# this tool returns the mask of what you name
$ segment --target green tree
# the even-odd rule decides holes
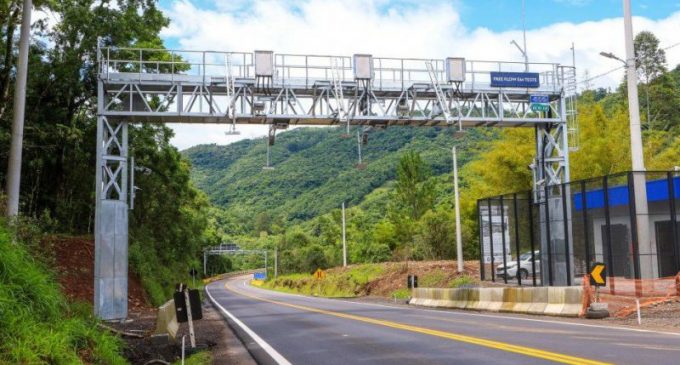
[[[455,233],[454,216],[450,210],[429,210],[424,214],[419,223],[419,233],[417,237],[426,253],[426,258],[431,259],[451,259],[455,257]]]
[[[654,127],[652,110],[651,109],[652,104],[650,98],[650,84],[657,78],[666,72],[666,58],[665,51],[659,48],[659,40],[651,31],[642,31],[636,35],[634,42],[634,46],[636,61],[636,67],[639,77],[643,80],[644,84],[643,88],[644,92],[645,118],[650,128]],[[660,102],[666,102],[661,99]]]
[[[397,166],[397,176],[395,190],[395,196],[397,204],[402,208],[411,219],[416,220],[420,218],[427,210],[432,208],[434,201],[434,187],[430,179],[431,173],[429,167],[425,164],[420,154],[416,151],[410,150],[402,155]]]
[[[645,84],[648,84],[655,78],[666,72],[666,55],[664,50],[659,48],[659,40],[651,31],[642,31],[635,36],[634,43],[634,48],[636,60],[636,68],[640,76],[643,80]]]

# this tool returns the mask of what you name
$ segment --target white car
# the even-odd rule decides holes
[[[532,257],[531,252],[524,252],[520,257],[520,262],[519,273],[516,259],[506,259],[507,267],[507,279],[518,277],[525,280],[533,270],[532,263]],[[540,273],[540,251],[536,251],[534,252],[536,276]],[[496,267],[496,276],[502,278],[506,275],[503,262]]]

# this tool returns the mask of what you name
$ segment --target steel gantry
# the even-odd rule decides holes
[[[214,255],[237,255],[250,254],[263,255],[264,260],[265,272],[265,276],[268,272],[268,250],[256,250],[241,249],[238,245],[234,244],[219,244],[221,245],[204,249],[203,254],[203,271],[204,275],[207,275],[207,261],[209,256]]]
[[[458,58],[436,59],[390,58],[359,54],[353,56],[276,54],[270,51],[237,52],[190,51],[121,48],[101,45],[98,49],[98,97],[96,247],[95,313],[103,319],[124,318],[127,314],[127,270],[128,172],[127,123],[218,123],[229,125],[230,133],[234,133],[236,124],[270,124],[270,141],[274,130],[294,125],[316,125],[376,128],[395,126],[490,127],[528,127],[536,130],[535,190],[541,193],[543,186],[569,181],[568,133],[573,127],[568,118],[575,115],[570,101],[575,93],[575,71],[573,67],[550,63],[532,63],[527,66],[538,78],[535,87],[494,87],[490,76],[495,72],[520,73],[527,71],[524,62],[477,61]],[[539,112],[532,111],[530,98],[533,94],[547,98],[549,107]]]

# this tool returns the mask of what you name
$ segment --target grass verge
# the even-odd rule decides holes
[[[383,271],[383,267],[379,264],[362,264],[348,267],[346,270],[328,271],[324,279],[318,279],[310,274],[291,274],[279,276],[277,279],[271,279],[262,283],[261,287],[291,293],[328,297],[352,297],[364,295],[367,284],[381,275]]]
[[[52,274],[46,265],[34,259],[25,245],[21,242],[13,243],[7,227],[0,223],[0,364],[127,364],[126,360],[121,356],[122,342],[113,336],[101,331],[97,327],[97,321],[92,315],[91,307],[85,304],[70,304],[60,290]]]

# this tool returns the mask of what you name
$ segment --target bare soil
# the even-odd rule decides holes
[[[634,297],[630,300],[634,303],[623,307],[606,320],[613,323],[634,326],[641,326],[649,328],[654,328],[676,330],[680,330],[680,297],[671,297],[667,298],[646,299],[641,302],[641,311],[640,309],[641,324],[638,325],[637,318],[637,311]]]
[[[457,261],[441,261],[424,261],[390,262],[382,263],[383,269],[383,273],[376,279],[369,282],[360,294],[367,296],[390,297],[394,291],[405,288],[407,284],[407,279],[408,275],[418,275],[422,287],[422,280],[425,278],[435,279],[430,285],[437,287],[446,287],[449,282],[462,275],[466,275],[475,278],[479,277],[479,261],[466,261],[464,264],[464,272],[461,274],[457,272]],[[350,265],[346,268],[340,267],[332,268],[326,271],[329,273],[339,274],[352,269],[355,265]]]
[[[194,328],[196,344],[196,350],[191,350],[190,343],[188,323],[181,323],[176,340],[151,336],[155,328],[155,312],[139,313],[130,313],[128,321],[117,323],[110,323],[109,325],[120,331],[143,334],[144,338],[125,337],[127,345],[125,353],[131,364],[143,364],[156,359],[172,363],[181,359],[182,339],[185,335],[185,349],[187,357],[194,351],[209,350],[213,358],[213,364],[238,365],[254,365],[255,363],[250,355],[226,324],[220,313],[215,310],[211,304],[204,302],[203,307],[203,319],[194,322]]]
[[[61,236],[48,236],[43,241],[43,246],[55,253],[55,269],[58,273],[58,280],[65,294],[72,300],[92,303],[94,296],[94,241],[92,237],[82,236],[75,237]],[[131,271],[128,276],[128,307],[132,311],[152,309],[140,281]]]
[[[155,329],[157,310],[150,303],[138,277],[130,271],[128,279],[128,300],[129,312],[127,320],[120,322],[110,322],[105,324],[119,332],[143,336],[138,338],[132,336],[120,335],[126,343],[124,354],[131,364],[144,364],[151,360],[158,359],[171,363],[181,358],[181,337],[187,334],[186,343],[189,349],[188,324],[181,324],[177,336],[177,341],[162,340],[151,336]],[[94,296],[94,242],[92,237],[47,236],[43,241],[43,247],[54,253],[54,262],[57,278],[65,294],[69,299],[92,304]],[[203,303],[203,319],[194,323],[197,349],[210,349],[214,364],[239,365],[248,365],[255,364],[250,355],[233,333],[221,315],[209,304]]]

